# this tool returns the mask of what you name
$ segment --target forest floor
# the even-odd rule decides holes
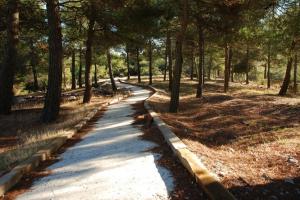
[[[85,199],[166,199],[178,200],[191,199],[189,200],[207,199],[203,192],[184,168],[174,157],[171,151],[167,146],[158,128],[154,126],[149,126],[149,120],[143,101],[148,97],[151,92],[142,88],[121,84],[124,87],[128,87],[132,92],[130,97],[116,104],[111,105],[97,117],[87,124],[88,128],[77,138],[72,138],[69,145],[65,146],[59,150],[52,161],[44,163],[36,172],[32,172],[24,177],[14,188],[3,197],[4,200],[19,199]]]
[[[27,95],[17,96],[17,102],[13,107],[12,115],[6,116],[0,116],[0,128],[1,132],[0,137],[0,175],[6,172],[18,163],[34,154],[39,148],[47,144],[54,138],[64,133],[67,129],[72,128],[86,117],[90,112],[96,108],[101,108],[114,98],[113,96],[104,96],[94,91],[93,97],[90,104],[83,105],[82,102],[84,89],[78,89],[76,90],[70,90],[63,93],[62,98],[62,102],[60,116],[54,123],[46,124],[41,123],[40,119],[43,107],[44,95],[43,93],[35,93]],[[124,95],[124,90],[123,92],[117,93],[116,96],[120,96]]]
[[[151,98],[150,102],[155,110],[159,112],[160,116],[191,150],[199,156],[203,162],[238,199],[298,199],[300,192],[300,97],[291,95],[284,97],[277,96],[277,88],[267,90],[264,86],[260,86],[253,83],[248,85],[237,83],[230,83],[230,90],[227,94],[223,93],[223,87],[222,80],[212,81],[207,81],[204,90],[204,97],[200,99],[195,98],[197,82],[184,79],[181,83],[181,98],[179,110],[177,114],[168,113],[169,93],[167,92],[168,82],[164,82],[159,77],[154,81],[153,86],[162,90],[158,94]],[[143,84],[149,83],[146,78]],[[135,79],[130,81],[136,83]]]

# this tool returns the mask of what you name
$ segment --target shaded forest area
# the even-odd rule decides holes
[[[258,190],[257,196],[265,195],[272,196],[273,192],[262,194],[262,189],[258,185],[271,184],[278,179],[285,185],[289,183],[288,190],[292,198],[299,195],[299,173],[300,154],[299,129],[300,119],[298,85],[300,76],[298,70],[300,44],[300,1],[294,0],[153,0],[0,0],[0,113],[1,143],[5,152],[15,148],[16,140],[22,144],[23,132],[27,135],[43,135],[46,131],[31,131],[29,126],[35,124],[38,128],[47,127],[63,122],[67,113],[75,119],[83,117],[87,111],[104,103],[115,94],[122,95],[124,91],[119,93],[114,77],[125,77],[135,83],[153,85],[162,90],[159,95],[154,97],[153,105],[170,126],[199,156],[209,158],[204,160],[210,169],[220,176],[225,185],[238,190],[245,194],[243,188],[257,186]],[[110,80],[109,89],[103,93],[103,80]],[[223,172],[219,168],[229,166],[233,169]],[[214,166],[214,160],[222,160],[220,166]],[[253,179],[257,174],[265,179],[262,181]],[[231,161],[236,159],[242,165],[236,166]],[[252,174],[244,171],[253,166]],[[6,164],[2,169],[6,171],[10,164]],[[3,146],[12,140],[12,146]],[[14,122],[22,125],[14,127]],[[233,174],[230,170],[241,172]],[[68,127],[75,123],[71,120]]]

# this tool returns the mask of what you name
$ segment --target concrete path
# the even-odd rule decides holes
[[[99,119],[93,131],[84,137],[83,140],[63,153],[60,161],[50,166],[48,169],[52,170],[52,174],[34,182],[30,190],[18,197],[18,199],[31,200],[54,199],[68,199],[72,200],[81,199],[104,199],[111,200],[116,199],[120,200],[167,199],[174,186],[172,174],[166,169],[158,166],[154,163],[161,155],[149,152],[145,152],[156,145],[147,141],[141,140],[139,136],[143,134],[140,130],[132,125],[134,121],[132,115],[135,112],[131,106],[139,101],[144,100],[149,96],[149,91],[137,87],[121,84],[122,87],[130,87],[134,95],[118,104],[110,105],[102,118]]]

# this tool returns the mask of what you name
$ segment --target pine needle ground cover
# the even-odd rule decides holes
[[[222,92],[222,86],[218,81],[207,81],[205,86],[204,97],[200,99],[195,99],[196,82],[184,79],[181,84],[181,102],[178,114],[168,113],[169,93],[167,91],[168,81],[163,82],[159,77],[152,86],[163,90],[149,100],[151,104],[159,113],[161,117],[192,151],[199,155],[210,171],[214,172],[224,185],[232,191],[239,199],[259,197],[274,195],[278,197],[293,198],[299,196],[300,171],[299,167],[300,161],[300,96],[276,97],[276,88],[267,90],[262,86],[254,84],[246,85],[239,83],[231,83],[231,90],[227,95]]]

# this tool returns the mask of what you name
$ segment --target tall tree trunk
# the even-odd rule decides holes
[[[166,44],[165,51],[165,55],[164,62],[165,60],[164,67],[164,74],[163,81],[166,81],[167,72],[168,62],[168,40],[166,37],[165,46]]]
[[[141,66],[140,68],[139,52],[139,48],[136,48],[136,61],[138,76],[138,83],[141,83],[141,68],[140,70]]]
[[[225,61],[224,76],[224,92],[226,93],[228,91],[229,87],[229,82],[230,72],[229,59],[229,55],[230,47],[228,43],[226,43],[225,47],[224,51],[225,49]]]
[[[197,89],[196,98],[201,98],[203,94],[204,76],[204,38],[203,29],[200,22],[197,23],[198,35],[198,46],[199,56],[198,71],[199,75],[198,80],[198,84]]]
[[[211,80],[211,74],[213,61],[212,54],[210,54],[209,63],[208,76],[208,80]]]
[[[231,82],[234,82],[234,69],[232,63],[233,51],[231,47],[229,50],[229,62],[230,72],[230,76]]]
[[[230,47],[229,50],[229,56],[228,60],[229,70],[231,81],[232,82],[234,82],[233,75],[234,75],[233,70],[232,60],[233,54],[232,47]]]
[[[47,0],[47,12],[49,31],[49,36],[48,40],[49,46],[49,64],[48,81],[48,85],[42,117],[43,122],[50,122],[56,120],[59,114],[61,98],[61,90],[62,74],[63,58],[62,39],[61,26],[59,8],[59,0]]]
[[[89,20],[88,31],[88,33],[86,42],[86,46],[85,61],[86,62],[85,69],[85,90],[84,94],[83,103],[89,103],[91,99],[92,94],[91,85],[90,75],[92,58],[92,45],[94,37],[94,29],[95,21],[94,16],[91,16]]]
[[[8,0],[8,14],[7,23],[8,21],[7,28],[7,50],[6,48],[7,53],[5,63],[3,67],[0,72],[0,114],[9,114],[11,111],[13,95],[13,86],[15,73],[15,69],[17,68],[17,59],[18,54],[17,50],[17,46],[19,42],[19,0]]]
[[[173,73],[173,65],[172,50],[172,45],[170,32],[168,30],[167,35],[167,45],[168,63],[169,79],[169,91],[173,90],[172,89]]]
[[[37,75],[37,71],[36,69],[38,62],[38,56],[35,50],[34,45],[32,40],[29,42],[31,43],[30,46],[31,55],[30,56],[30,64],[32,69],[33,79],[34,82],[33,83],[34,91],[37,91],[39,88]]]
[[[187,27],[188,19],[187,15],[188,5],[188,0],[181,0],[182,5],[183,7],[182,16],[179,17],[181,24],[181,30],[177,33],[176,40],[175,54],[176,58],[174,70],[174,76],[172,82],[172,88],[171,93],[170,106],[169,111],[172,112],[177,112],[179,104],[180,83],[182,68],[183,59],[182,54],[182,47],[185,37]]]
[[[107,58],[109,73],[110,80],[111,80],[112,89],[115,93],[117,90],[117,89],[113,74],[111,60],[111,56],[109,48],[107,51]]]
[[[279,93],[280,96],[282,96],[286,95],[289,85],[291,76],[291,71],[293,62],[293,58],[292,54],[295,48],[296,43],[295,40],[293,40],[289,51],[290,51],[289,54],[290,54],[288,60],[285,76],[280,90]]]
[[[127,80],[130,80],[130,65],[129,50],[127,44],[126,46],[126,57],[127,71]]]
[[[246,56],[246,83],[248,86],[249,82],[249,46],[247,43]]]
[[[152,42],[150,39],[149,44],[149,85],[152,85],[152,52],[153,54],[152,50],[153,52],[152,46]]]
[[[94,67],[94,84],[96,88],[98,85],[97,71],[97,65],[95,62]]]
[[[271,48],[270,43],[268,47],[268,51],[267,66],[267,88],[269,89],[271,86]]]
[[[191,65],[190,76],[190,80],[193,80],[194,78],[194,45],[192,45],[191,52]]]
[[[76,72],[75,66],[76,68],[75,63],[75,51],[74,49],[72,53],[72,57],[71,72],[71,77],[72,87],[70,88],[75,89],[76,89],[76,74],[75,70]]]
[[[267,64],[264,64],[264,79],[268,78],[267,77]]]
[[[80,45],[79,54],[79,67],[78,78],[78,82],[79,88],[80,88],[84,87],[82,85],[82,48]]]
[[[298,90],[297,85],[297,71],[298,59],[297,54],[295,54],[294,61],[294,76],[293,80],[294,84],[293,82],[294,93],[296,94]]]
[[[65,66],[61,67],[64,69],[62,69],[63,79],[63,89],[66,89],[67,86],[66,79]]]

